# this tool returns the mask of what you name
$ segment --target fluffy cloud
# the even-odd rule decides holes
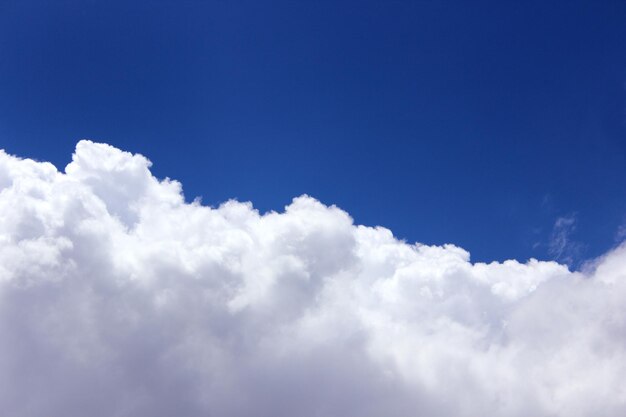
[[[621,416],[626,414],[626,245],[620,246],[576,273],[555,262],[471,263],[467,251],[453,245],[436,246],[414,245],[395,239],[388,229],[354,225],[348,213],[307,196],[298,197],[281,213],[260,214],[248,203],[229,201],[217,208],[185,203],[179,182],[152,177],[148,159],[105,145],[81,140],[64,174],[51,165],[0,153],[0,408],[6,416],[191,416],[361,416]]]

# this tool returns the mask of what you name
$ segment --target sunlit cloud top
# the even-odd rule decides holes
[[[81,141],[64,173],[49,164],[0,153],[0,405],[9,416],[358,416],[621,416],[626,412],[626,342],[626,246],[621,245],[574,273],[558,262],[508,260],[502,263],[472,263],[468,252],[454,245],[430,246],[400,241],[386,228],[356,225],[348,213],[308,196],[299,196],[281,212],[258,213],[250,202],[229,201],[216,208],[185,202],[180,182],[153,177],[148,159],[103,144]]]

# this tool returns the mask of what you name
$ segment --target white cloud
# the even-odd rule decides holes
[[[297,198],[281,213],[259,214],[250,204],[231,201],[216,208],[184,203],[179,182],[153,178],[148,159],[104,145],[81,140],[70,165],[61,174],[50,164],[24,160],[0,152],[0,408],[6,416],[305,416],[590,416],[623,416],[626,409],[626,244],[595,261],[587,272],[572,272],[556,262],[471,263],[467,252],[455,246],[410,245],[394,238],[389,230],[354,225],[348,213],[305,196]]]
[[[626,216],[624,216],[624,218],[623,222],[619,225],[615,234],[615,241],[617,242],[621,242],[626,240]]]
[[[572,214],[557,218],[553,227],[548,248],[548,253],[557,261],[566,263],[570,265],[574,263],[576,259],[578,259],[583,249],[583,245],[580,243],[572,240],[572,234],[575,232],[577,224],[577,219],[576,214]]]

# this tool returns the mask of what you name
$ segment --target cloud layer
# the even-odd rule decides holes
[[[281,213],[260,214],[248,203],[230,201],[217,208],[185,203],[179,182],[152,177],[148,159],[103,144],[81,141],[63,174],[52,165],[0,153],[0,408],[6,416],[163,416],[354,417],[473,416],[626,416],[626,244],[618,247],[577,273],[555,262],[471,263],[467,251],[453,245],[436,246],[412,245],[395,239],[388,229],[354,225],[348,213],[307,196],[298,197]]]

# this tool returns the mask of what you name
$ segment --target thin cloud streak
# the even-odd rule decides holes
[[[548,247],[548,253],[554,260],[571,265],[579,258],[583,248],[583,245],[572,238],[577,226],[577,215],[574,213],[566,216],[558,217],[555,222],[552,231]]]

